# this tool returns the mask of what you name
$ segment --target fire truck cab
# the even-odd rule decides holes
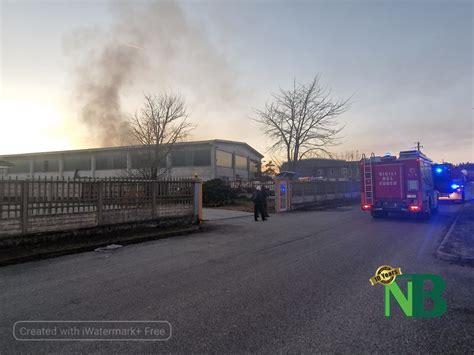
[[[376,156],[372,153],[369,159],[363,154],[360,164],[361,188],[361,206],[362,210],[371,212],[373,218],[387,217],[390,212],[400,212],[410,214],[415,214],[426,219],[430,218],[432,214],[437,212],[438,206],[438,192],[434,186],[431,160],[418,150],[401,151],[398,158],[390,155]]]

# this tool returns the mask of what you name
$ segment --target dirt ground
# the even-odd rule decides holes
[[[458,255],[464,258],[474,259],[474,202],[471,201],[465,205],[449,238],[443,250],[445,252]]]

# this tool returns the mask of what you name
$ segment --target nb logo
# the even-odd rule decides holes
[[[446,312],[447,306],[446,300],[442,297],[445,290],[445,282],[440,276],[431,274],[404,274],[396,277],[398,280],[384,286],[385,310],[385,316],[390,317],[392,313],[392,307],[391,302],[392,298],[398,304],[400,308],[407,317],[415,317],[430,318],[442,316]],[[406,296],[396,281],[401,279],[407,280]],[[430,300],[433,306],[429,309],[425,309],[425,300]],[[425,286],[429,282],[433,285],[429,290],[425,290]]]

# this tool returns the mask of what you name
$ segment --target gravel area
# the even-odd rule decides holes
[[[470,260],[474,261],[474,202],[471,201],[465,205],[450,234],[441,249],[442,252],[452,254],[466,260]]]

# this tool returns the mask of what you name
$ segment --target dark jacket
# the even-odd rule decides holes
[[[256,204],[263,204],[265,197],[262,191],[256,190],[252,195],[251,200]]]

